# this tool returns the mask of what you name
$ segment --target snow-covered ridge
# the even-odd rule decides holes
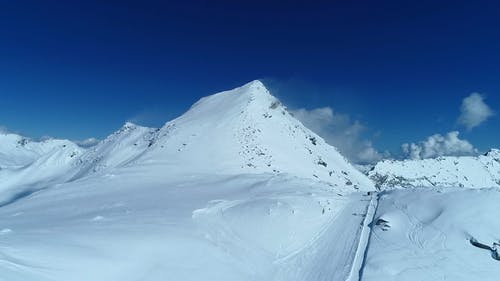
[[[0,132],[0,169],[13,168],[20,168],[31,164],[40,158],[61,149],[74,152],[72,157],[76,156],[81,153],[84,149],[80,148],[74,143],[68,140],[58,139],[48,139],[41,141],[37,141],[12,133],[4,133]]]
[[[393,160],[385,160],[378,163],[372,170],[368,172],[368,176],[374,181],[377,187],[381,189],[403,187],[452,187],[479,188],[500,187],[500,149],[491,149],[488,153],[475,157],[471,156],[451,157],[439,157],[434,159],[412,160],[397,161]]]
[[[86,149],[66,140],[50,140],[38,143],[29,141],[19,136],[4,136],[4,142],[0,136],[0,166],[11,167],[5,171],[0,171],[0,178],[8,179],[8,181],[0,181],[0,190],[5,188],[10,180],[9,186],[39,183],[46,185],[76,180],[97,173],[111,173],[111,170],[136,166],[145,167],[150,173],[176,175],[216,174],[223,175],[268,173],[273,174],[284,174],[326,182],[331,185],[353,190],[374,188],[372,182],[355,168],[335,149],[289,114],[286,108],[266,88],[261,82],[256,80],[241,87],[202,98],[180,117],[167,123],[160,129],[143,127],[127,122],[122,128],[94,146]],[[19,145],[23,148],[16,150]]]
[[[150,128],[137,125],[127,121],[121,128],[94,146],[90,148],[77,159],[73,164],[77,170],[73,178],[74,180],[93,173],[109,169],[125,166],[142,154],[147,149],[153,145],[157,133],[159,129],[155,128]]]

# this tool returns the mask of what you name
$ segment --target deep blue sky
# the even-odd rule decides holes
[[[500,4],[491,1],[331,1],[322,3],[277,1],[273,4],[266,1],[216,1],[32,1],[0,0],[0,125],[33,137],[48,135],[73,139],[92,137],[103,138],[127,120],[134,120],[145,125],[158,126],[182,113],[200,97],[237,86],[254,79],[264,79],[276,95],[292,108],[329,106],[360,121],[368,128],[367,135],[378,134],[374,141],[377,149],[397,151],[401,143],[421,140],[432,134],[460,130],[463,137],[481,149],[500,145],[500,119],[496,116],[468,133],[456,124],[462,99],[475,91],[487,96],[486,102],[495,110],[500,110]]]

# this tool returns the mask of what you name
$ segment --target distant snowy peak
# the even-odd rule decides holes
[[[371,179],[375,182],[376,186],[383,189],[387,188],[410,187],[428,187],[432,186],[441,187],[487,188],[492,187],[500,187],[500,150],[496,149],[491,149],[488,153],[475,157],[470,156],[454,157],[440,157],[432,159],[398,161],[390,160],[385,160],[378,163],[368,174]]]
[[[29,165],[40,159],[42,159],[61,150],[68,152],[68,156],[74,157],[81,154],[84,150],[74,143],[68,140],[54,139],[46,139],[42,141],[37,141],[12,133],[0,133],[0,168],[17,168]]]
[[[153,145],[138,158],[137,163],[162,163],[172,173],[213,173],[217,174],[260,173],[285,173],[300,177],[320,180],[336,186],[344,186],[350,189],[373,189],[373,184],[369,179],[357,170],[333,147],[329,145],[320,137],[305,127],[289,113],[283,105],[268,90],[261,82],[256,80],[236,89],[215,94],[201,99],[196,103],[182,116],[165,124],[157,133]]]
[[[17,193],[22,193],[24,189],[17,189],[21,186],[32,186],[32,190],[36,190],[35,186],[41,187],[57,183],[63,182],[69,179],[73,171],[72,164],[84,153],[85,149],[68,140],[48,139],[41,141],[36,141],[14,134],[0,134],[0,190],[5,198],[15,197]],[[0,198],[0,204],[4,203]]]

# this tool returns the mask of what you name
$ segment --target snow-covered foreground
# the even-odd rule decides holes
[[[143,166],[117,170],[113,173],[104,174],[49,188],[21,198],[0,208],[0,280],[246,280],[345,280],[349,274],[356,249],[363,216],[370,198],[359,193],[349,194],[317,181],[301,179],[284,175],[194,176],[172,179],[158,174],[161,167]]]
[[[498,218],[500,202],[500,189],[481,189],[475,190],[453,189],[438,190],[423,188],[391,191],[381,194],[363,272],[362,280],[416,280],[456,280],[499,280],[500,272],[500,261],[494,259],[491,251],[473,246],[470,242],[471,237],[479,242],[490,246],[500,242],[500,222]]]

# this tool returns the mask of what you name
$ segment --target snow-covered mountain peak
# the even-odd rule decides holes
[[[369,189],[373,187],[371,181],[349,164],[345,158],[336,150],[294,118],[260,81],[256,80],[235,89],[218,93],[201,99],[196,103],[182,116],[165,124],[158,133],[151,148],[147,149],[142,156],[137,159],[137,163],[164,163],[170,172],[231,174],[248,173],[285,173],[301,177],[321,180],[339,186]]]
[[[136,124],[132,122],[128,121],[126,122],[125,122],[121,129],[121,130],[125,130],[134,129],[138,127],[141,127]]]
[[[142,132],[150,130],[151,128],[143,126],[138,125],[129,121],[127,121],[116,131],[100,142],[103,143],[107,143],[115,141],[116,139],[121,137],[122,138],[127,135],[132,134],[137,131]]]
[[[215,118],[225,119],[240,115],[243,113],[259,113],[272,107],[276,108],[280,104],[276,98],[270,94],[269,91],[259,80],[255,80],[240,87],[231,90],[225,91],[202,98],[192,106],[188,112],[181,117],[182,119]]]

